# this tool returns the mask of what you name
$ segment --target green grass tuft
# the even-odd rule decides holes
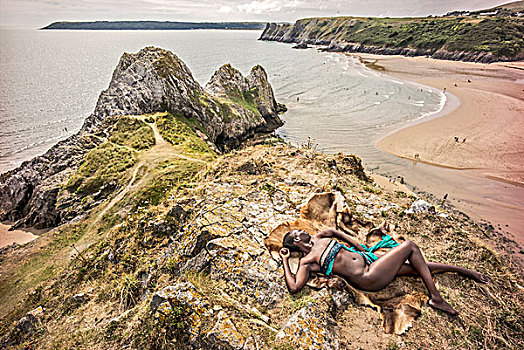
[[[155,139],[153,131],[146,123],[138,119],[130,117],[120,117],[116,123],[111,136],[109,140],[113,143],[123,146],[130,147],[136,150],[142,150],[151,148],[155,143]]]
[[[133,196],[133,210],[135,210],[139,207],[147,207],[151,205],[159,205],[169,192],[184,182],[192,178],[201,168],[198,163],[181,159],[172,159],[161,164],[158,168],[158,173],[154,176],[152,180]]]
[[[137,151],[149,149],[155,144],[155,139],[153,131],[146,123],[138,119],[127,116],[121,116],[117,117],[113,117],[106,123],[114,123],[109,140],[93,149],[87,154],[77,172],[70,178],[65,187],[71,192],[75,192],[81,195],[88,195],[97,192],[102,186],[114,181],[120,185],[126,177],[126,170],[134,165],[137,160]]]
[[[119,145],[109,142],[105,142],[89,152],[76,173],[70,179],[66,185],[68,190],[84,195],[92,194],[100,189],[104,185],[112,181],[122,182],[125,177],[125,171],[134,165],[137,159],[136,155],[136,151],[128,147]]]
[[[189,121],[182,115],[176,115],[166,114],[157,117],[156,122],[157,126],[162,137],[170,143],[176,146],[180,146],[182,150],[191,154],[202,155],[214,155],[214,153],[205,142],[201,140],[191,126],[188,125]],[[196,122],[192,123],[196,126]]]

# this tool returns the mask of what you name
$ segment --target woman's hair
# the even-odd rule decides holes
[[[294,238],[292,234],[294,230],[286,233],[283,238],[283,247],[288,249],[292,252],[300,252],[300,249],[295,245]]]

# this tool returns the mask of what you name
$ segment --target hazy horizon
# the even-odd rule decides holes
[[[309,17],[334,16],[413,17],[422,17],[430,15],[442,15],[448,12],[458,10],[477,10],[489,8],[510,2],[510,1],[476,0],[442,0],[437,2],[433,0],[398,0],[393,3],[388,0],[370,0],[364,3],[359,0],[235,0],[231,1],[217,0],[203,0],[199,1],[179,0],[117,0],[113,1],[99,0],[70,0],[66,1],[48,0],[0,0],[0,27],[21,27],[40,28],[54,22],[63,21],[140,21],[215,22],[293,22],[300,18]]]

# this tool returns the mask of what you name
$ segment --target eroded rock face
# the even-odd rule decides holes
[[[189,323],[190,328],[188,329],[190,342],[194,343],[197,342],[199,336],[201,325],[201,316],[205,310],[206,305],[201,296],[196,289],[191,283],[188,282],[184,283],[180,283],[173,286],[168,286],[154,294],[150,304],[151,311],[154,312],[156,317],[161,319],[169,316],[173,309],[179,307],[185,307],[190,308],[191,311]]]
[[[241,72],[234,68],[229,64],[225,64],[217,70],[206,85],[206,90],[216,96],[225,97],[233,93],[237,94],[243,92],[247,92],[250,88],[247,80],[241,73]]]
[[[225,350],[241,350],[244,346],[244,337],[240,334],[231,320],[224,311],[220,311],[217,317],[217,322],[213,328],[206,336],[205,340],[206,344],[210,349]]]
[[[299,310],[291,316],[282,329],[276,336],[276,343],[282,343],[280,342],[297,345],[297,349],[316,349],[335,350],[340,348],[340,343],[338,337],[338,332],[339,326],[331,316],[329,312],[328,306],[323,299],[327,297],[328,291],[324,290],[317,295],[317,299]]]
[[[60,189],[60,184],[67,180],[72,172],[77,169],[85,155],[92,149],[103,142],[107,136],[103,130],[99,131],[96,136],[88,135],[83,128],[79,133],[72,136],[65,140],[61,141],[44,154],[24,163],[18,168],[0,175],[0,220],[7,220],[15,222],[14,227],[33,226],[39,228],[53,227],[61,222],[60,210],[56,208],[57,195]]]
[[[262,67],[256,65],[246,79],[239,71],[227,65],[217,70],[211,81],[207,92],[196,82],[187,66],[173,52],[153,47],[147,47],[134,54],[124,53],[115,69],[109,87],[100,94],[95,110],[86,120],[78,133],[58,143],[43,155],[23,163],[19,168],[0,175],[0,220],[15,221],[15,227],[32,226],[40,228],[54,227],[72,218],[66,216],[67,207],[73,207],[76,203],[63,203],[57,206],[57,198],[62,185],[77,170],[87,153],[110,138],[111,123],[103,123],[110,117],[125,115],[138,115],[167,111],[175,115],[182,115],[202,126],[218,149],[227,150],[237,146],[256,132],[270,132],[282,125],[278,113],[282,108],[276,102],[265,72]]]
[[[195,117],[200,109],[198,101],[195,97],[203,92],[201,87],[194,79],[188,67],[175,55],[169,51],[153,47],[147,47],[134,54],[124,53],[121,58],[114,72],[108,89],[102,92],[98,100],[94,113],[86,120],[84,127],[89,129],[94,127],[108,116],[119,115],[138,115],[162,111],[167,111],[180,113],[190,117]]]
[[[218,69],[207,84],[205,89],[211,96],[218,97],[218,100],[213,97],[209,103],[213,106],[210,110],[215,111],[225,108],[220,100],[226,99],[237,103],[226,107],[234,110],[233,114],[241,117],[227,118],[224,122],[225,129],[215,132],[216,137],[215,142],[218,146],[227,149],[237,146],[245,137],[241,135],[251,136],[256,132],[270,132],[283,125],[282,121],[276,116],[286,109],[275,101],[274,94],[264,69],[258,65],[252,68],[249,75],[245,77],[236,69],[227,64]]]

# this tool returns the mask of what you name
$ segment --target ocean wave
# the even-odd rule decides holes
[[[417,120],[418,120],[429,117],[435,115],[439,113],[443,110],[447,100],[447,96],[442,92],[440,92],[440,98],[441,96],[438,106],[437,104],[437,108],[435,111],[423,113],[419,118],[418,116]]]
[[[84,120],[88,115],[77,117],[70,117],[54,120],[50,120],[44,123],[22,127],[12,130],[0,132],[0,136],[4,136],[16,134],[24,134],[31,131],[36,130],[49,129],[49,127],[61,124],[66,127],[70,125],[72,121],[79,120],[79,119]]]
[[[394,79],[390,79],[390,81],[396,84],[403,85],[405,85],[405,83]]]
[[[30,143],[22,147],[14,149],[15,150],[7,150],[5,154],[0,154],[0,158],[7,158],[30,149],[49,144],[59,141],[66,138],[64,135],[58,135],[60,136],[56,136],[44,139]]]
[[[404,104],[420,107],[424,107],[425,103],[425,101],[407,101],[403,103],[406,103]]]

